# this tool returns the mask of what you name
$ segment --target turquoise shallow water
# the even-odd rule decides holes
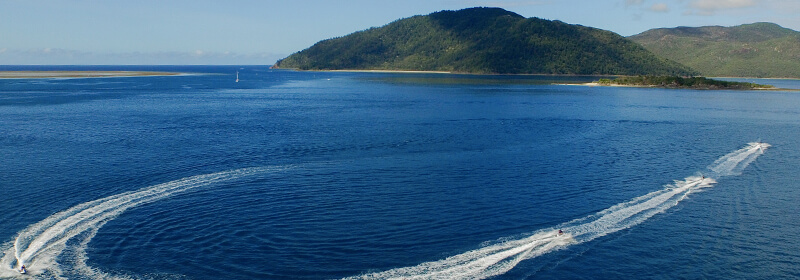
[[[569,81],[592,81],[593,77],[495,76],[302,72],[269,70],[265,67],[202,66],[104,67],[100,69],[179,71],[205,75],[82,79],[0,80],[0,186],[6,194],[2,198],[0,278],[21,278],[12,268],[25,262],[31,278],[238,279],[426,278],[573,279],[654,278],[796,278],[800,243],[794,240],[799,232],[797,171],[800,101],[796,92],[666,90],[555,85]],[[797,87],[800,82],[780,79],[781,87]],[[554,235],[556,229],[566,229],[565,236]],[[753,146],[758,140],[772,146]],[[75,66],[50,68],[87,69]]]

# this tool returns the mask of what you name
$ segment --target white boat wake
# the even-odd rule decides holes
[[[189,177],[169,182],[84,203],[55,214],[21,231],[5,250],[4,255],[0,260],[0,278],[8,278],[20,275],[19,268],[24,265],[27,269],[27,275],[32,276],[40,275],[44,278],[68,279],[64,275],[80,275],[96,279],[108,279],[113,277],[85,265],[84,250],[97,231],[106,223],[131,208],[163,199],[175,194],[197,188],[225,182],[249,176],[285,170],[290,167],[261,167],[259,168],[247,168]],[[68,261],[72,263],[68,271],[63,271],[63,267],[57,262],[64,251],[70,251],[74,257]]]
[[[713,185],[719,177],[737,175],[771,145],[764,143],[750,143],[745,147],[722,157],[707,168],[712,171],[710,176],[691,176],[659,190],[616,205],[595,214],[548,229],[541,230],[527,237],[487,246],[441,260],[418,265],[351,277],[346,279],[482,279],[506,273],[522,261],[536,257],[558,249],[581,243],[634,226],[674,206],[692,192]],[[128,209],[157,201],[188,190],[231,181],[250,176],[286,170],[291,167],[262,167],[240,169],[189,177],[84,203],[55,214],[19,232],[15,239],[3,246],[4,254],[0,261],[0,278],[29,277],[53,279],[69,279],[68,275],[79,275],[83,278],[98,279],[117,278],[90,267],[85,263],[85,249],[98,230],[106,223],[114,219]],[[24,277],[18,271],[23,264],[28,270]],[[559,236],[558,229],[564,230],[565,234]],[[65,257],[67,251],[71,257]]]
[[[503,274],[509,271],[522,261],[540,256],[547,253],[573,245],[583,243],[639,224],[651,217],[676,205],[694,191],[712,186],[721,177],[741,174],[742,171],[771,145],[764,143],[750,143],[745,147],[723,156],[707,167],[713,172],[706,176],[691,176],[668,185],[664,188],[616,205],[592,215],[565,223],[552,228],[541,230],[525,238],[505,241],[446,258],[442,260],[424,263],[416,266],[399,268],[351,277],[344,279],[484,279]],[[564,231],[563,235],[558,234],[559,229]]]

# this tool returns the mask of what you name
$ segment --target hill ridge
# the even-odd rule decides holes
[[[786,28],[774,23],[764,22],[758,22],[728,27],[716,26],[661,28],[649,30],[629,37],[660,57],[671,59],[697,70],[704,76],[757,77],[792,78],[800,77],[800,32]]]
[[[689,75],[695,73],[691,69],[670,60],[657,57],[639,45],[613,32],[594,28],[537,18],[526,18],[518,14],[499,8],[478,7],[454,11],[448,10],[396,20],[386,25],[357,32],[341,37],[321,41],[276,63],[276,67],[309,70],[396,70],[443,71],[467,73],[518,74],[613,74],[626,75],[647,74],[670,75]]]

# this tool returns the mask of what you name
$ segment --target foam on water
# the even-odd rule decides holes
[[[592,215],[539,231],[523,238],[507,240],[440,260],[417,265],[351,277],[346,279],[482,279],[506,273],[521,262],[559,249],[589,241],[636,225],[674,206],[694,191],[711,186],[719,177],[737,175],[771,145],[764,143],[749,143],[746,147],[723,156],[710,165],[711,174],[707,176],[690,176],[658,190],[616,205]],[[123,279],[128,277],[112,276],[87,265],[85,251],[87,245],[101,227],[127,210],[140,205],[157,201],[188,190],[226,182],[258,174],[264,174],[284,170],[290,167],[261,167],[240,169],[189,177],[84,203],[55,214],[19,232],[16,238],[4,245],[4,254],[0,261],[0,278],[21,277],[17,270],[22,264],[28,268],[28,277],[66,279],[71,275],[79,275],[83,278],[104,279],[114,278]],[[564,230],[565,234],[559,236],[558,229]]]
[[[764,153],[764,150],[770,147],[770,144],[758,142],[753,142],[748,144],[748,146],[744,148],[731,153],[720,158],[707,167],[715,173],[716,176],[725,176],[740,175],[743,170],[760,155]]]
[[[549,252],[585,242],[640,224],[649,218],[674,206],[687,197],[689,193],[712,186],[719,177],[737,175],[768,148],[770,144],[754,142],[745,147],[721,157],[708,167],[713,173],[707,176],[691,176],[675,182],[661,189],[613,206],[595,214],[559,225],[555,227],[541,230],[525,238],[509,240],[436,261],[424,263],[416,266],[399,268],[386,271],[350,277],[344,279],[484,279],[506,273],[522,261],[540,256]],[[557,235],[560,228],[565,234]]]
[[[77,274],[99,279],[106,279],[110,277],[85,265],[85,249],[89,241],[104,224],[131,208],[156,201],[184,191],[254,175],[284,170],[289,167],[261,167],[259,168],[247,168],[189,177],[169,182],[84,203],[55,214],[21,231],[5,250],[4,255],[0,260],[0,278],[19,276],[17,271],[23,264],[28,268],[28,275],[40,275],[61,278],[66,274]],[[60,256],[66,251],[72,251],[73,259],[67,260],[73,264],[66,268],[58,263]]]

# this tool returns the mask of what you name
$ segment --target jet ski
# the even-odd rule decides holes
[[[26,274],[27,272],[27,270],[24,265],[22,265],[19,270],[19,273],[22,274]]]

